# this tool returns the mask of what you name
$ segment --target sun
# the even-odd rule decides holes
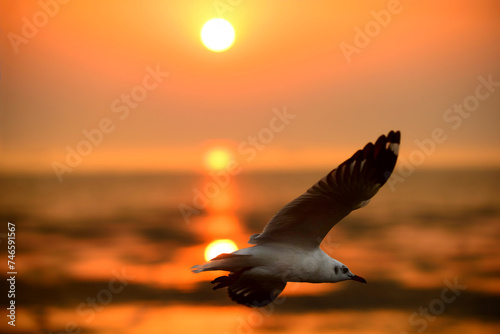
[[[216,147],[209,150],[205,156],[205,163],[206,167],[210,170],[221,170],[225,169],[227,165],[232,159],[232,155],[226,148]]]
[[[205,257],[206,261],[208,261],[223,253],[231,253],[237,250],[238,249],[236,245],[232,240],[226,239],[219,239],[221,240],[216,240],[209,244],[206,249],[205,252]]]
[[[215,18],[206,22],[202,28],[201,33],[201,39],[204,45],[210,50],[216,52],[221,52],[226,50],[231,47],[234,41],[235,37],[235,32],[231,24],[227,21],[221,18]]]

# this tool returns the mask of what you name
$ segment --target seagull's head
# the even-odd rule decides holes
[[[340,262],[336,261],[337,262],[334,267],[333,269],[335,277],[337,281],[352,280],[362,283],[368,283],[365,279],[360,276],[354,274],[350,271],[348,267]]]

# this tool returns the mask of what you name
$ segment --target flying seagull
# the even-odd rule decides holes
[[[262,307],[272,302],[283,290],[288,282],[331,283],[349,280],[366,283],[365,279],[352,273],[346,265],[332,258],[320,249],[320,243],[332,227],[354,210],[364,207],[385,183],[394,169],[397,159],[400,140],[400,132],[391,131],[387,136],[381,135],[374,144],[370,143],[321,179],[304,193],[282,208],[268,223],[260,234],[255,234],[250,237],[249,244],[255,245],[234,252],[221,254],[203,265],[196,265],[191,268],[194,273],[219,270],[228,271],[229,275],[218,277],[210,283],[215,284],[214,290],[227,287],[230,298],[237,303],[252,307]]]

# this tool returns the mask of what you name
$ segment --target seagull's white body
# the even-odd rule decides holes
[[[339,269],[336,273],[334,267],[342,267],[342,263],[332,258],[318,247],[307,251],[300,247],[295,247],[291,245],[278,243],[267,243],[269,244],[259,245],[253,247],[245,248],[235,252],[235,254],[247,254],[252,256],[251,258],[261,264],[249,270],[249,274],[253,274],[264,275],[274,279],[282,280],[287,282],[332,283],[345,280],[345,276]]]
[[[262,233],[251,236],[249,243],[255,246],[238,250],[230,254],[222,254],[202,265],[193,266],[192,270],[196,273],[204,271],[222,270],[231,272],[226,276],[217,277],[212,283],[217,284],[214,289],[227,287],[230,298],[238,303],[253,307],[262,307],[273,301],[281,292],[288,282],[333,283],[346,280],[353,280],[366,283],[364,279],[354,274],[342,263],[332,258],[320,249],[320,243],[332,227],[352,211],[365,206],[387,180],[395,166],[399,149],[400,133],[391,131],[387,136],[380,136],[375,144],[370,143],[320,180],[304,193],[281,209],[267,224]]]

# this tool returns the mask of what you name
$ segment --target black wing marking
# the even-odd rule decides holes
[[[262,307],[267,305],[276,299],[286,286],[286,282],[279,280],[271,280],[258,276],[253,275],[248,271],[244,271],[229,281],[222,284],[225,285],[228,283],[228,293],[231,299],[236,302],[251,307]]]

